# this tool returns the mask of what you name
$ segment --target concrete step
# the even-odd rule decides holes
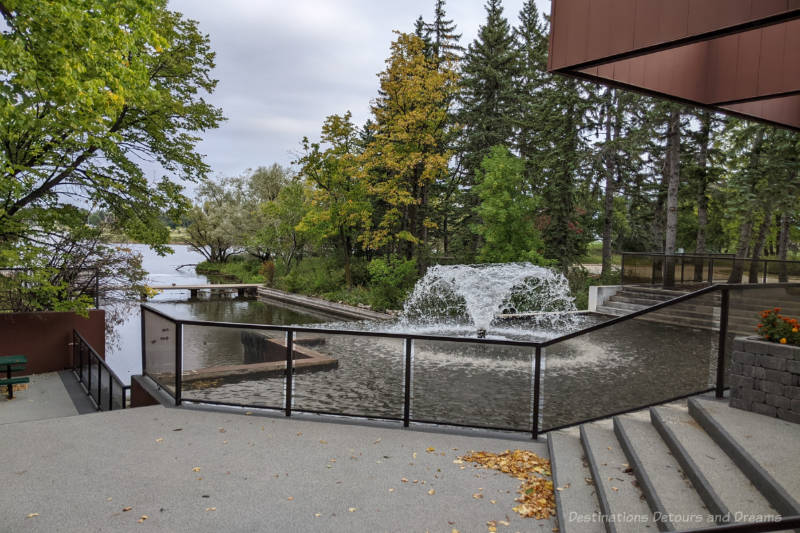
[[[581,441],[592,475],[601,511],[606,519],[606,530],[610,533],[621,533],[655,530],[655,521],[628,461],[615,435],[610,421],[602,421],[589,424],[585,424],[580,427]]]
[[[656,517],[663,517],[658,523],[660,529],[667,531],[676,531],[694,529],[701,527],[713,526],[709,511],[665,443],[647,418],[639,414],[620,416],[613,419],[615,433],[646,497],[652,511]]]
[[[726,402],[691,397],[688,403],[690,414],[747,477],[771,505],[783,515],[800,515],[800,503],[793,495],[800,495],[800,463],[797,452],[797,444],[800,440],[800,425],[770,417],[730,407]]]
[[[751,522],[758,516],[775,516],[777,512],[730,458],[698,424],[690,415],[685,405],[678,406],[671,405],[650,408],[651,421],[710,511],[716,518],[718,523]]]
[[[601,512],[590,470],[581,444],[579,430],[576,428],[548,433],[548,448],[555,491],[557,516],[559,524],[559,531],[563,533],[600,533],[604,531],[604,525],[598,520],[584,520],[577,517],[599,517]]]

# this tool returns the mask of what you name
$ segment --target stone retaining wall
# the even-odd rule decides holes
[[[734,339],[729,376],[731,391],[730,406],[782,419],[800,424],[800,348],[752,338],[741,337]]]

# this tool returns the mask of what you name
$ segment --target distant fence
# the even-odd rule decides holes
[[[800,282],[800,261],[786,261],[770,259],[753,260],[746,258],[739,258],[732,254],[676,254],[624,252],[622,256],[621,275],[621,284],[638,284],[665,285],[703,283],[777,283]]]

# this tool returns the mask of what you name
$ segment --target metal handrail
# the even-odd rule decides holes
[[[534,439],[541,433],[573,426],[598,419],[647,408],[690,396],[715,391],[717,397],[722,397],[725,389],[724,383],[725,359],[727,344],[729,294],[730,290],[750,290],[770,288],[789,288],[800,287],[800,283],[770,283],[757,285],[715,284],[647,308],[545,341],[521,341],[426,335],[405,333],[364,331],[330,328],[221,322],[175,318],[147,304],[141,304],[142,314],[142,371],[147,374],[144,312],[150,312],[174,324],[176,328],[175,353],[175,393],[171,394],[179,406],[181,402],[182,331],[184,326],[215,327],[285,332],[287,339],[287,356],[285,374],[287,392],[283,409],[287,417],[292,415],[291,387],[293,363],[292,351],[295,333],[308,333],[404,339],[404,426],[408,426],[410,422],[435,423],[431,421],[412,420],[410,416],[410,397],[412,374],[410,370],[412,349],[414,340],[464,343],[535,348],[535,364],[532,389],[533,417],[531,432]],[[541,364],[544,348],[591,333],[710,294],[718,292],[722,294],[717,361],[716,382],[713,387],[675,397],[556,427],[543,429],[539,423],[540,414],[539,399],[541,391]],[[519,431],[518,429],[493,427],[502,430]],[[243,407],[253,407],[248,405],[227,404]]]
[[[79,381],[84,387],[88,396],[90,397],[97,410],[113,410],[113,396],[114,390],[113,383],[115,382],[120,390],[122,399],[121,405],[122,410],[126,408],[127,397],[130,386],[124,383],[90,344],[77,330],[73,329],[73,372]],[[106,371],[109,377],[108,386],[108,401],[107,408],[103,407],[101,396],[102,384],[100,368]],[[92,388],[92,377],[91,368],[92,362],[98,366],[97,379],[97,400],[94,399]],[[85,382],[83,376],[83,348],[85,347],[90,359],[89,365],[88,378]],[[79,353],[76,358],[76,351]]]

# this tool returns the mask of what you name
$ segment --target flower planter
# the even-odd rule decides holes
[[[729,382],[731,389],[730,406],[782,419],[800,424],[800,347],[770,342],[751,337],[738,337],[734,339],[729,376]]]

